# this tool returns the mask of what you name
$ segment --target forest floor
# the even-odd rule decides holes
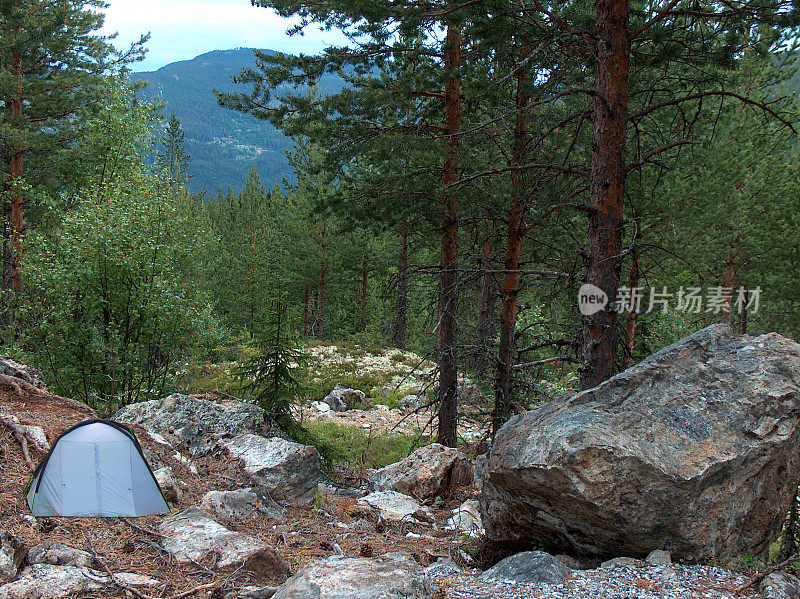
[[[176,564],[159,548],[157,529],[162,516],[150,516],[130,520],[118,518],[37,518],[34,522],[22,516],[29,513],[23,491],[32,471],[24,461],[19,445],[7,429],[0,427],[0,526],[29,547],[48,540],[96,553],[115,572],[130,572],[148,575],[168,583],[168,593],[183,591],[219,578],[220,574],[210,569],[208,564]],[[239,524],[223,523],[229,528],[260,538],[273,547],[294,572],[311,558],[333,555],[332,545],[337,542],[346,555],[400,551],[411,554],[421,563],[426,565],[441,557],[457,554],[456,547],[470,549],[475,544],[454,533],[423,524],[392,525],[377,527],[369,514],[359,512],[353,499],[323,495],[311,507],[289,506],[280,520],[252,519]],[[172,467],[176,477],[191,484],[177,504],[171,505],[173,513],[198,504],[208,490],[231,490],[246,486],[247,476],[235,460],[220,460],[210,455],[192,460],[199,473],[194,475],[163,446],[153,441],[141,427],[132,426],[143,447],[158,455],[163,463]],[[91,411],[64,404],[54,397],[0,390],[0,412],[17,416],[22,423],[42,426],[50,443],[62,432],[81,421],[95,416]],[[252,573],[240,572],[224,575],[224,586],[236,588],[249,584],[279,584],[283,580],[255,579]],[[431,507],[439,525],[446,521],[450,511],[467,497],[455,496]],[[353,483],[352,472],[343,468],[332,477],[334,483]],[[86,593],[84,597],[125,596],[122,591],[113,595],[106,592]],[[34,462],[43,457],[32,452]]]

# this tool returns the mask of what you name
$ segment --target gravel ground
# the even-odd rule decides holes
[[[743,575],[719,568],[702,566],[685,566],[674,564],[667,566],[652,566],[640,567],[622,566],[589,570],[575,570],[562,584],[539,584],[484,580],[479,578],[480,571],[466,571],[454,576],[444,576],[431,572],[432,588],[440,591],[433,596],[443,599],[534,599],[540,598],[557,599],[685,599],[692,598],[715,599],[733,598],[762,597],[753,591],[736,596],[734,589],[747,583],[750,579]]]

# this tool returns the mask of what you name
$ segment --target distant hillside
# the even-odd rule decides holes
[[[229,78],[243,68],[254,65],[253,49],[215,50],[189,60],[172,63],[152,72],[132,73],[133,79],[150,81],[150,85],[142,92],[147,99],[159,95],[167,105],[164,110],[166,118],[174,109],[185,133],[187,151],[190,155],[190,190],[197,191],[202,188],[215,194],[218,188],[238,190],[242,185],[250,165],[254,161],[266,186],[292,175],[284,153],[291,145],[291,141],[266,121],[260,121],[248,115],[219,107],[212,90],[229,91],[247,91],[246,86],[236,86]],[[343,87],[342,80],[334,76],[325,76],[318,87],[322,94],[336,93]]]

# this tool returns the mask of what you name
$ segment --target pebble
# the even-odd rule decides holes
[[[749,581],[746,576],[720,568],[704,566],[688,566],[674,564],[663,566],[644,565],[639,567],[623,566],[574,571],[565,582],[556,584],[543,584],[521,583],[507,580],[489,581],[479,579],[480,570],[466,570],[456,575],[446,571],[440,572],[432,568],[429,572],[434,588],[441,586],[445,590],[444,599],[681,599],[735,599],[760,597],[756,594],[735,595],[733,590]]]

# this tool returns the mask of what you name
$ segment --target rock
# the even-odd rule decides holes
[[[368,509],[384,520],[396,522],[400,521],[413,522],[432,522],[432,516],[430,511],[427,507],[423,507],[413,498],[395,491],[388,490],[371,493],[357,501],[357,506]]]
[[[269,586],[262,587],[254,586],[246,586],[236,591],[231,591],[224,596],[224,599],[270,599],[275,594],[279,587]]]
[[[430,596],[428,579],[423,570],[410,556],[400,553],[391,553],[372,558],[351,558],[340,556],[313,559],[304,566],[273,595],[273,599],[426,599]]]
[[[617,557],[603,562],[602,561],[601,568],[633,567],[643,567],[647,564],[643,561],[635,558],[627,557]]]
[[[323,400],[334,411],[345,411],[351,409],[357,404],[363,406],[367,406],[367,400],[364,392],[358,390],[336,385],[334,388]]]
[[[243,433],[252,433],[269,437],[285,437],[285,435],[266,411],[252,404],[241,402],[219,403],[212,401],[175,393],[161,399],[131,404],[118,411],[113,420],[129,424],[138,424],[149,431],[157,433],[165,440],[174,446],[182,446],[195,455],[206,452],[216,447],[216,438],[223,436],[233,436]]]
[[[800,477],[800,345],[773,333],[757,337],[735,335],[727,325],[714,325],[668,347],[595,388],[553,401],[510,420],[496,435],[487,467],[481,510],[488,537],[494,542],[543,542],[554,549],[576,554],[645,556],[654,549],[669,550],[675,558],[690,562],[740,554],[761,555],[779,532]]]
[[[652,550],[645,559],[645,561],[648,565],[655,566],[666,566],[672,564],[671,555],[668,551],[658,550]]]
[[[327,403],[318,401],[313,401],[311,404],[311,408],[323,413],[331,411],[331,407]]]
[[[21,379],[42,390],[47,392],[47,388],[42,375],[39,370],[31,366],[25,364],[7,356],[2,356],[0,359],[0,374],[15,377]]]
[[[405,414],[413,412],[424,407],[426,403],[426,398],[415,394],[411,394],[405,396],[398,401],[398,409]]]
[[[16,578],[25,559],[26,549],[24,545],[18,540],[12,536],[4,529],[0,528],[0,583],[9,581]]]
[[[438,560],[425,568],[425,573],[431,578],[435,578],[455,576],[460,573],[460,568],[451,557],[436,559]]]
[[[96,568],[100,567],[90,553],[77,549],[68,546],[58,542],[45,542],[32,547],[27,554],[26,561],[28,565],[41,564],[45,564],[61,566],[70,566],[88,568]]]
[[[445,530],[455,530],[467,533],[470,536],[476,537],[481,536],[484,532],[479,509],[479,504],[477,499],[468,499],[452,512],[445,526]]]
[[[276,437],[266,438],[252,434],[244,434],[222,443],[231,456],[241,459],[244,464],[244,470],[249,474],[256,485],[266,490],[274,501],[281,502],[311,503],[316,495],[318,483],[322,480],[319,454],[313,446],[306,446]]]
[[[556,558],[544,552],[538,551],[529,551],[515,554],[504,559],[488,570],[479,577],[485,580],[512,580],[518,582],[543,583],[553,584],[562,583],[573,571]]]
[[[369,488],[375,491],[392,490],[422,499],[444,494],[454,486],[468,484],[472,481],[472,472],[468,459],[456,449],[436,443],[420,448],[401,461],[377,470],[369,475]]]
[[[487,475],[487,469],[489,457],[489,452],[476,456],[474,463],[474,473],[473,486],[477,493],[482,493],[484,481]]]
[[[159,531],[164,537],[163,547],[178,562],[183,563],[213,559],[213,568],[220,569],[241,567],[255,573],[262,579],[288,576],[289,570],[287,565],[277,553],[262,541],[254,537],[230,530],[217,522],[207,513],[197,507],[190,507],[175,515],[165,518],[159,526]]]
[[[759,585],[759,591],[768,599],[800,599],[800,579],[792,575],[785,572],[778,571],[770,574],[763,579]]]
[[[36,564],[25,568],[17,581],[0,586],[0,599],[55,599],[89,591],[99,591],[116,588],[108,575],[103,572],[84,567],[49,565],[51,564]],[[161,581],[142,575],[129,573],[114,573],[115,578],[120,582],[137,590],[144,590],[161,586]]]
[[[180,500],[183,494],[180,484],[171,467],[163,467],[152,472],[162,491],[166,500],[171,502],[176,503]]]
[[[244,488],[236,490],[227,491],[213,490],[206,493],[203,498],[200,507],[214,516],[223,520],[235,522],[246,520],[254,515],[278,520],[283,514],[282,508],[273,502],[266,493],[260,490],[251,488]]]

